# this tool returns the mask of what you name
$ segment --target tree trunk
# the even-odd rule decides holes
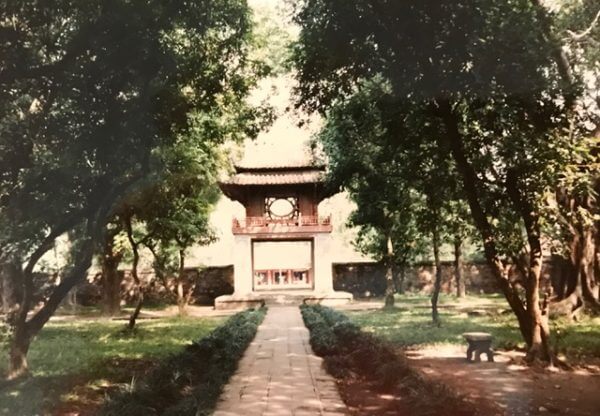
[[[560,278],[553,282],[556,295],[552,309],[562,314],[566,314],[572,318],[576,318],[576,314],[583,308],[587,308],[596,313],[600,313],[600,294],[599,290],[600,280],[600,259],[598,255],[598,245],[600,241],[600,229],[599,224],[586,224],[584,220],[578,219],[569,225],[571,236],[568,259],[563,259]],[[598,212],[595,206],[584,201],[578,201],[574,198],[569,198],[569,205],[564,207],[574,218],[578,217],[578,210],[584,210],[593,215]]]
[[[130,316],[127,327],[128,332],[129,331],[133,331],[142,308],[145,296],[144,297],[144,292],[142,288],[138,286],[138,297],[137,301],[136,306],[133,312]]]
[[[395,291],[393,267],[393,246],[392,241],[390,236],[388,234],[387,238],[386,245],[387,250],[385,259],[386,265],[386,279],[385,308],[393,308],[395,301],[394,297]]]
[[[116,187],[106,194],[103,200],[91,210],[80,211],[66,217],[63,222],[55,226],[30,256],[22,274],[23,291],[20,305],[15,314],[14,328],[9,347],[9,355],[8,378],[12,379],[28,373],[27,354],[31,342],[49,320],[71,289],[84,280],[91,265],[96,245],[103,240],[104,227],[110,211],[116,199],[132,182]],[[75,248],[70,267],[66,269],[63,279],[54,289],[43,305],[28,319],[29,313],[32,307],[34,290],[33,277],[33,270],[41,257],[54,246],[56,238],[78,226],[84,220],[86,224],[84,238]]]
[[[600,313],[600,302],[598,296],[598,285],[596,273],[596,251],[597,251],[594,231],[596,231],[592,225],[584,228],[582,232],[583,236],[582,247],[578,272],[579,276],[578,283],[581,287],[581,291],[583,299],[583,303],[596,313]]]
[[[543,260],[543,253],[540,238],[541,234],[538,214],[536,209],[521,195],[517,174],[509,169],[506,176],[506,182],[507,192],[514,206],[520,214],[525,226],[529,248],[529,263],[527,273],[527,279],[525,285],[527,310],[530,323],[530,333],[527,341],[529,348],[526,359],[531,362],[538,360],[552,363],[554,357],[550,343],[550,329],[548,323],[547,303],[545,300],[543,308],[540,298],[540,282]]]
[[[432,243],[433,243],[434,264],[435,270],[435,274],[433,290],[431,298],[432,312],[432,319],[434,324],[440,326],[440,321],[438,309],[438,303],[439,295],[441,287],[442,275],[442,271],[439,250],[440,243],[439,232],[436,225],[436,227],[434,227]]]
[[[179,250],[179,269],[177,279],[177,285],[176,289],[177,293],[177,298],[178,312],[180,316],[186,316],[186,309],[188,298],[185,293],[184,283],[185,275],[185,264],[184,266],[185,259],[185,255],[184,250]]]
[[[548,11],[544,5],[542,0],[530,0],[536,13],[538,19],[541,24],[544,35],[552,46],[552,56],[564,85],[565,106],[568,112],[572,111],[576,101],[576,80],[571,65],[561,42],[558,42],[555,35],[552,30],[553,23]]]
[[[27,318],[33,302],[33,294],[34,290],[33,277],[33,269],[38,260],[51,248],[49,242],[52,236],[48,237],[33,254],[24,270],[19,270],[20,278],[22,285],[22,295],[19,305],[10,318],[13,331],[10,341],[9,350],[9,361],[7,379],[12,380],[24,376],[28,373],[27,353],[33,336],[28,330],[28,325]]]
[[[562,314],[566,314],[574,318],[581,307],[586,307],[600,314],[600,302],[598,290],[599,278],[598,242],[600,235],[597,223],[587,224],[580,219],[569,225],[571,236],[569,247],[569,259],[554,263],[562,264],[560,278],[553,284],[556,294],[555,302],[552,309]],[[591,213],[597,212],[597,208],[590,197],[578,198],[563,196],[559,201],[566,211],[572,214],[572,217],[577,218],[577,211],[582,209]]]
[[[478,188],[480,184],[476,173],[466,156],[457,118],[447,100],[436,103],[435,111],[441,118],[446,128],[446,133],[443,138],[450,146],[452,156],[456,164],[457,170],[461,177],[464,191],[475,225],[481,236],[486,260],[499,287],[507,300],[517,319],[523,339],[530,345],[533,331],[533,322],[521,299],[517,290],[513,285],[506,274],[496,246],[496,241],[485,211],[480,202]]]
[[[120,296],[121,276],[117,269],[117,265],[111,260],[106,260],[103,262],[102,271],[103,304],[103,314],[109,316],[119,315],[121,298]]]
[[[554,254],[551,261],[552,266],[551,281],[552,289],[554,296],[550,305],[551,314],[555,316],[563,316],[576,321],[579,312],[583,308],[583,303],[580,285],[578,283],[579,279],[578,268],[574,267],[573,262],[574,255],[568,259]],[[571,244],[571,248],[575,248],[575,244]]]
[[[122,259],[122,253],[116,249],[114,239],[116,233],[109,233],[106,238],[101,259],[102,273],[102,285],[103,313],[108,316],[113,316],[118,315],[120,311],[121,295],[121,289],[122,275],[118,272],[118,267]]]
[[[42,307],[28,320],[28,314],[31,308],[33,293],[33,284],[32,275],[34,266],[44,253],[43,249],[38,250],[31,258],[23,273],[23,299],[15,318],[13,334],[10,340],[8,378],[13,379],[27,374],[28,368],[26,356],[32,341],[54,313],[65,297],[75,285],[85,279],[87,271],[91,265],[94,252],[94,242],[93,238],[87,238],[79,247],[73,259],[73,266],[68,270],[58,286],[53,291]]]
[[[462,249],[462,242],[460,238],[455,238],[454,243],[454,264],[455,276],[457,295],[458,298],[464,298],[466,295],[465,283],[463,277],[463,272]]]
[[[183,283],[181,280],[181,277],[178,278],[177,286],[176,291],[177,289],[177,300],[178,312],[179,316],[185,316],[186,314],[186,310],[185,299]]]
[[[527,308],[532,325],[531,336],[528,343],[529,347],[527,355],[527,360],[531,362],[537,360],[553,363],[553,353],[550,344],[550,329],[548,323],[548,315],[547,306],[542,307],[540,299],[540,280],[542,265],[542,252],[540,246],[531,250],[528,280],[526,290],[526,294]]]
[[[17,310],[22,294],[20,288],[22,284],[20,277],[22,271],[20,262],[16,259],[11,259],[0,265],[0,291],[2,307],[1,309],[2,313],[9,315]]]
[[[25,325],[16,325],[11,340],[9,351],[9,368],[7,376],[7,379],[12,380],[19,378],[28,374],[28,367],[27,356],[32,338],[27,332]]]
[[[551,276],[551,283],[555,299],[560,301],[566,298],[568,293],[573,292],[569,290],[568,286],[573,279],[571,276],[575,275],[575,271],[572,266],[572,262],[562,256],[556,255],[551,255],[551,262],[552,271]]]
[[[594,231],[595,229],[595,244],[594,265],[594,280],[596,288],[596,298],[600,300],[600,220],[595,222]],[[598,188],[600,188],[600,180],[598,180]]]
[[[400,294],[404,294],[405,292],[404,284],[405,278],[405,273],[406,273],[404,264],[399,264],[401,265],[397,265],[394,269],[394,281],[395,289],[396,293]]]
[[[144,295],[145,290],[138,275],[139,253],[139,243],[135,241],[133,234],[132,221],[132,217],[128,216],[125,220],[125,226],[128,240],[133,254],[131,274],[136,286],[137,296],[137,301],[136,306],[128,321],[127,330],[131,332],[134,328],[142,308],[145,296]]]

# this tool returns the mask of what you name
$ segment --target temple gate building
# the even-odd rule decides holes
[[[265,302],[318,302],[326,304],[346,303],[352,299],[351,293],[333,291],[332,261],[331,257],[332,225],[330,216],[319,216],[318,204],[329,196],[326,192],[323,181],[325,166],[307,163],[290,163],[286,166],[235,166],[235,174],[219,184],[225,195],[243,205],[246,213],[245,218],[233,218],[232,231],[234,238],[234,291],[232,295],[220,296],[215,301],[215,308],[235,308]]]

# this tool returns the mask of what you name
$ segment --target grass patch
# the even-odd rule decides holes
[[[461,333],[477,331],[489,332],[494,336],[495,346],[512,347],[521,345],[521,337],[515,320],[511,314],[496,312],[502,309],[496,299],[491,299],[487,308],[481,308],[483,302],[474,302],[467,300],[464,305],[478,305],[476,306],[467,306],[463,309],[457,308],[453,298],[446,296],[440,297],[440,313],[441,327],[432,324],[430,304],[428,296],[411,295],[396,298],[396,308],[355,312],[348,313],[350,319],[365,330],[381,336],[395,344],[402,346],[407,346],[445,344],[465,344]],[[474,316],[468,315],[472,309],[485,314]],[[449,309],[449,305],[455,306]]]
[[[125,324],[121,321],[69,319],[64,321],[53,320],[47,324],[33,343],[29,355],[29,361],[32,377],[20,383],[0,390],[0,415],[27,415],[44,414],[42,410],[52,408],[61,401],[77,399],[69,396],[69,391],[78,383],[90,384],[91,388],[108,383],[112,380],[131,379],[131,367],[136,367],[136,363],[142,363],[142,371],[150,362],[163,358],[180,350],[192,341],[206,335],[222,322],[223,318],[160,318],[162,319],[140,320],[135,334],[125,335],[121,331]],[[6,372],[7,356],[6,343],[0,345],[0,372]]]
[[[222,389],[236,369],[239,360],[256,333],[258,326],[263,320],[266,310],[262,309],[241,312],[233,316],[207,336],[188,346],[181,352],[171,356],[143,379],[133,382],[122,391],[109,399],[100,413],[105,416],[117,416],[126,415],[131,416],[162,415],[195,416],[212,414]]]
[[[361,379],[363,384],[373,386],[379,391],[393,395],[396,400],[390,401],[380,413],[410,414],[418,416],[444,414],[461,415],[475,415],[476,411],[473,406],[443,384],[425,380],[409,366],[406,358],[396,352],[392,346],[374,335],[363,331],[343,314],[326,307],[318,305],[303,305],[301,308],[304,321],[310,332],[310,343],[316,353],[324,357],[326,368],[339,381],[342,388],[351,380]],[[343,393],[346,400],[348,395]]]
[[[600,358],[600,316],[593,317],[582,315],[580,321],[574,323],[563,319],[559,319],[552,322],[552,342],[555,349],[558,353],[563,354],[569,359],[573,359],[585,361],[586,358],[591,357]]]
[[[522,339],[516,319],[502,296],[494,295],[469,296],[464,299],[459,299],[453,296],[442,295],[440,299],[440,308],[441,328],[432,324],[429,297],[424,295],[403,295],[396,297],[396,308],[389,310],[376,310],[348,312],[349,319],[365,330],[403,347],[449,344],[465,345],[462,333],[478,331],[489,332],[494,336],[494,347],[503,349],[524,348],[525,344]],[[564,320],[551,321],[552,333],[552,345],[569,359],[579,359],[588,356],[600,357],[600,317],[585,317],[579,322],[571,323]]]
[[[28,357],[31,370],[33,376],[55,376],[95,370],[99,364],[109,358],[119,357],[124,359],[157,358],[166,356],[176,351],[191,341],[200,337],[211,331],[222,322],[223,318],[188,318],[171,317],[139,321],[135,333],[130,335],[121,332],[125,325],[125,321],[101,320],[82,320],[52,321],[47,324],[32,344]],[[0,351],[0,371],[6,372],[7,356],[6,345]]]

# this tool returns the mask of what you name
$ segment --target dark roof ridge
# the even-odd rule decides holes
[[[235,165],[234,168],[237,173],[256,173],[267,172],[271,173],[278,172],[295,172],[311,170],[316,170],[325,171],[326,166],[322,164],[307,165],[301,166],[296,165],[294,166],[273,166],[255,167],[241,166]]]

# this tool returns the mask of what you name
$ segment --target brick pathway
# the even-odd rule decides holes
[[[346,415],[346,408],[341,399],[334,380],[322,367],[322,360],[313,353],[309,343],[309,334],[303,323],[298,307],[271,306],[254,340],[250,345],[239,364],[239,368],[225,388],[213,416],[231,416],[235,415],[252,416],[305,416],[312,415],[337,416]]]

